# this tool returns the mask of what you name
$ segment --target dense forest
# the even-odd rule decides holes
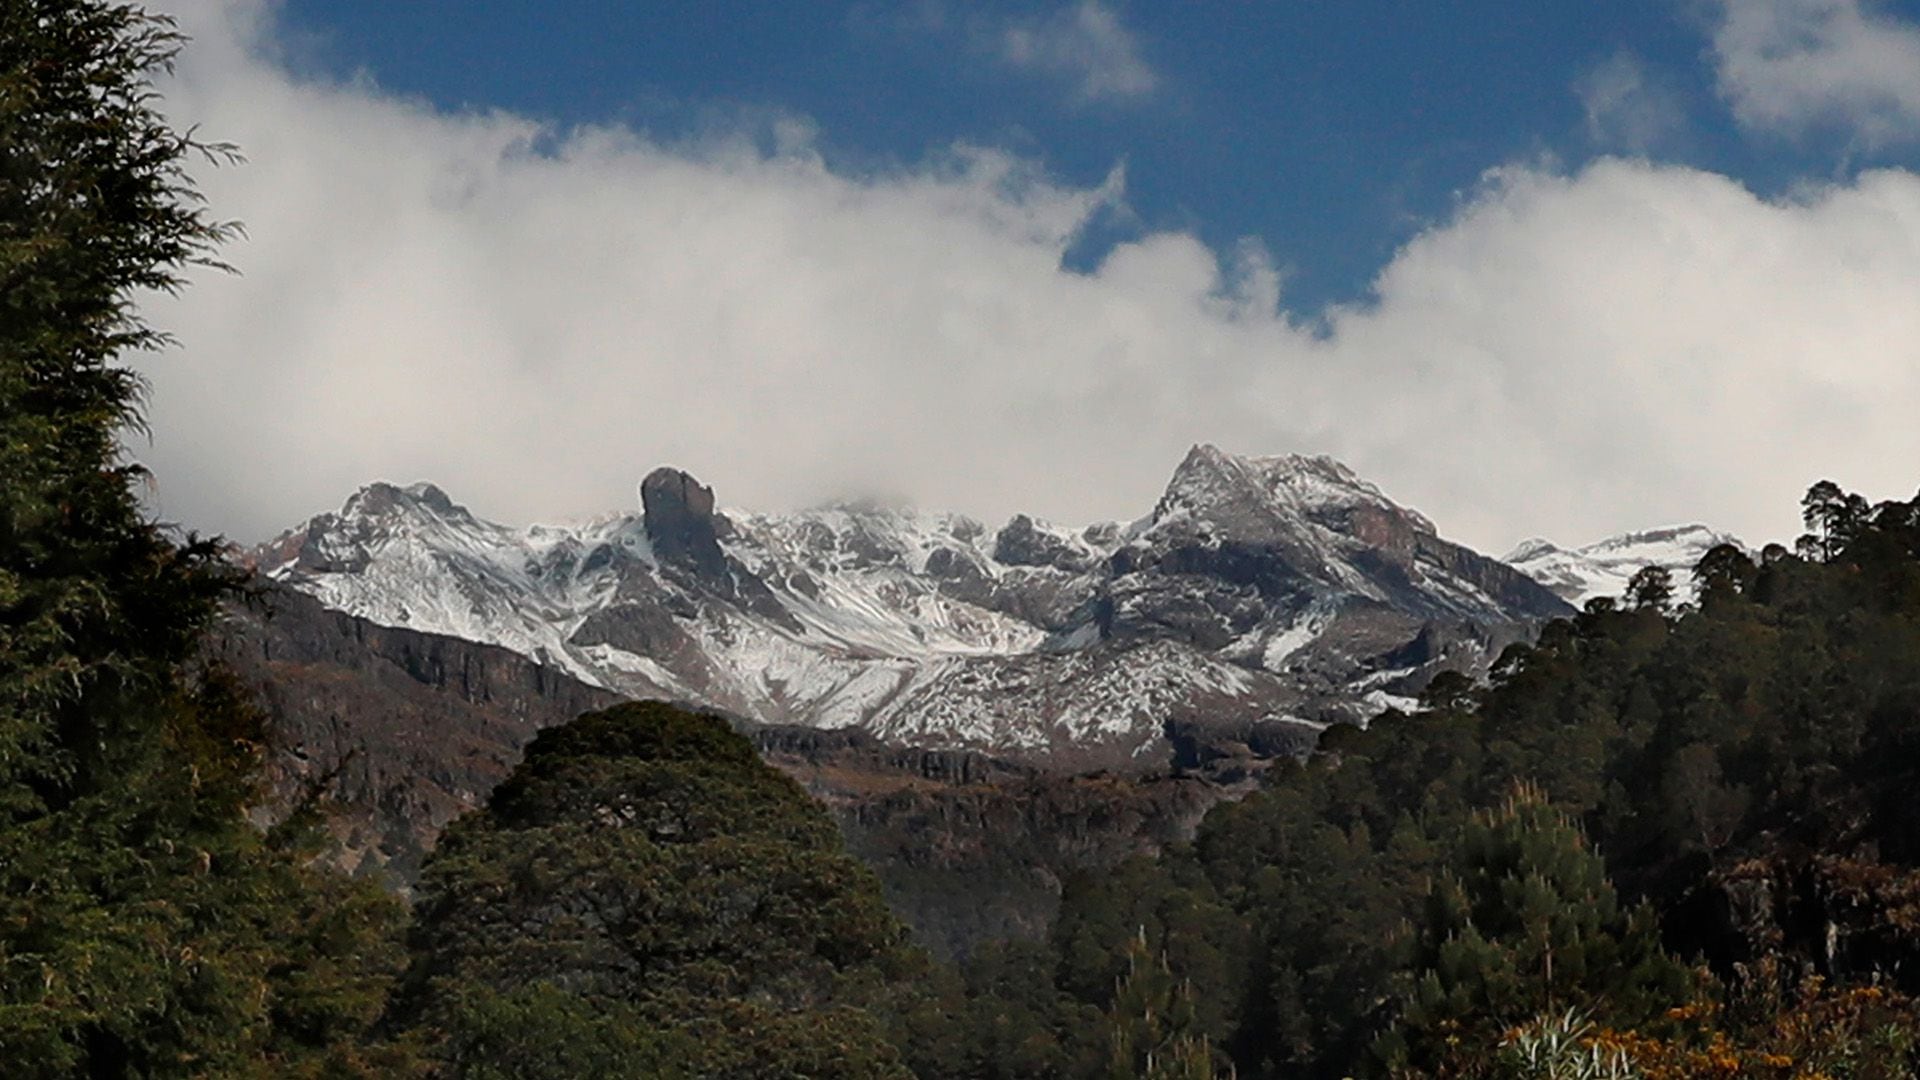
[[[1210,812],[1192,843],[1071,883],[1049,937],[985,946],[951,968],[915,948],[821,808],[718,719],[652,703],[616,706],[543,733],[483,810],[456,823],[429,859],[411,908],[314,860],[321,799],[269,830],[256,827],[262,719],[204,643],[221,601],[246,586],[213,542],[177,535],[145,517],[121,438],[140,429],[140,385],[126,358],[167,342],[139,318],[138,295],[177,287],[233,231],[199,205],[186,164],[231,153],[164,124],[150,82],[183,44],[165,20],[100,0],[16,0],[0,7],[0,795],[0,1073],[8,1077],[1343,1077],[1902,1077],[1920,1065],[1920,500],[1874,504],[1822,482],[1803,503],[1808,532],[1792,550],[1715,548],[1683,584],[1657,570],[1500,657],[1487,683],[1436,679],[1418,711],[1328,732],[1310,759],[1272,769],[1260,792]]]

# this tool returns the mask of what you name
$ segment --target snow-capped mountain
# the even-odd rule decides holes
[[[1432,524],[1326,457],[1237,457],[1200,445],[1182,462],[1153,512],[1134,523],[1065,528],[1022,515],[996,530],[964,516],[857,502],[777,515],[716,510],[712,492],[678,469],[656,469],[641,485],[642,509],[573,525],[515,528],[478,519],[434,486],[375,484],[253,553],[262,572],[337,609],[369,620],[501,645],[620,693],[701,702],[757,721],[866,729],[902,743],[1026,753],[1060,764],[1112,764],[1152,757],[1168,723],[1182,719],[1310,725],[1365,717],[1405,699],[1441,668],[1473,669],[1569,606],[1524,574],[1440,538]]]
[[[1690,581],[1692,569],[1708,550],[1723,543],[1743,547],[1739,539],[1697,523],[1621,534],[1573,550],[1561,549],[1543,538],[1524,541],[1502,560],[1532,577],[1576,607],[1595,597],[1618,597],[1624,593],[1631,578],[1644,567],[1659,566],[1671,572],[1675,584],[1683,588]]]

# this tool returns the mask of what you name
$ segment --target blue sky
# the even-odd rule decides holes
[[[182,298],[150,301],[183,348],[148,364],[158,509],[193,526],[258,540],[332,505],[369,480],[431,480],[498,521],[576,517],[629,506],[635,480],[660,463],[686,467],[733,506],[775,510],[875,490],[998,522],[1019,511],[1070,523],[1140,516],[1194,442],[1247,454],[1332,454],[1458,538],[1496,555],[1528,535],[1577,544],[1625,530],[1699,520],[1756,542],[1793,536],[1802,492],[1823,477],[1877,499],[1912,495],[1920,465],[1920,5],[1869,0],[1610,0],[1594,3],[1143,3],[1124,0],[872,4],[361,3],[357,0],[160,0],[194,39],[163,89],[172,118],[242,147],[248,163],[198,176],[214,213],[244,222],[248,237],[225,253],[241,275],[202,274]]]
[[[1197,4],[699,3],[368,2],[364,0],[289,0],[284,13],[298,62],[336,76],[360,75],[449,109],[508,109],[561,126],[618,121],[668,138],[705,126],[784,116],[816,124],[818,147],[837,168],[859,171],[921,161],[958,141],[1015,149],[1072,183],[1095,185],[1118,163],[1126,167],[1127,213],[1101,220],[1069,256],[1078,265],[1096,261],[1116,239],[1155,229],[1189,229],[1216,248],[1257,237],[1287,270],[1286,305],[1299,314],[1363,296],[1373,275],[1411,235],[1441,219],[1488,168],[1518,160],[1547,160],[1572,168],[1599,154],[1634,153],[1729,174],[1763,195],[1872,165],[1913,163],[1915,145],[1865,146],[1844,126],[1826,125],[1790,137],[1742,132],[1715,87],[1708,8],[1674,0],[1412,4],[1382,0]],[[1080,54],[1020,60],[1009,54],[1009,36],[1079,40]],[[1600,101],[1608,72],[1631,83],[1622,101]],[[1113,36],[1102,43],[1080,20],[1091,11],[1108,20]],[[1118,81],[1096,82],[1113,67],[1127,68]]]

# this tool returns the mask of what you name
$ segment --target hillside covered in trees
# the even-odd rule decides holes
[[[178,288],[185,265],[210,260],[229,229],[201,210],[183,167],[189,154],[223,154],[164,126],[149,83],[181,44],[167,24],[125,4],[31,0],[0,7],[0,782],[0,1073],[8,1077],[773,1077],[1914,1076],[1920,1060],[1920,499],[1874,505],[1823,482],[1806,497],[1807,536],[1793,549],[1709,551],[1690,586],[1647,571],[1620,603],[1600,601],[1502,656],[1487,685],[1437,679],[1419,709],[1329,731],[1309,760],[1270,770],[1257,794],[1210,811],[1192,844],[1072,882],[1047,939],[986,946],[949,968],[916,949],[822,809],[720,720],[657,704],[616,705],[542,734],[483,810],[457,821],[425,863],[412,910],[313,859],[318,798],[264,832],[248,814],[260,801],[261,720],[206,642],[219,602],[241,586],[214,543],[175,535],[145,518],[119,438],[141,422],[129,352],[165,344],[134,308],[136,291]]]
[[[1554,1037],[1620,1058],[1615,1075],[1913,1075],[1920,1020],[1910,996],[1920,989],[1920,814],[1912,800],[1920,749],[1920,500],[1872,505],[1822,483],[1805,500],[1809,533],[1793,552],[1773,545],[1755,561],[1731,546],[1712,550],[1698,567],[1692,602],[1658,570],[1640,575],[1623,604],[1601,601],[1503,656],[1488,686],[1436,681],[1420,712],[1329,732],[1310,761],[1275,773],[1262,793],[1212,812],[1189,850],[1071,890],[1050,950],[1026,962],[1064,1001],[1107,1003],[1129,938],[1141,934],[1187,982],[1199,1007],[1193,1023],[1244,1075],[1575,1075],[1528,1069],[1523,1049]]]

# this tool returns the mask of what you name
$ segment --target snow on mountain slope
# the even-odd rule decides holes
[[[965,516],[858,502],[783,514],[718,511],[710,491],[679,470],[658,469],[641,484],[642,509],[581,523],[514,528],[479,519],[432,486],[376,484],[252,553],[261,571],[337,609],[375,621],[502,645],[618,692],[699,702],[761,721],[864,729],[919,745],[981,748],[1088,764],[1127,764],[1153,758],[1167,724],[1179,719],[1316,724],[1365,718],[1408,697],[1439,669],[1478,670],[1503,646],[1570,608],[1527,576],[1440,538],[1433,525],[1328,458],[1237,457],[1200,445],[1182,463],[1152,514],[1136,522],[1069,529],[1022,515],[995,531]]]
[[[775,589],[784,604],[814,635],[881,656],[920,657],[946,653],[989,654],[1030,651],[1044,635],[1028,622],[954,598],[937,587],[941,572],[996,577],[1000,568],[978,544],[986,535],[985,527],[965,516],[866,506],[829,507],[787,515],[740,515],[732,517],[733,535],[722,547]]]
[[[1624,593],[1631,578],[1646,566],[1659,566],[1669,570],[1677,587],[1684,589],[1698,560],[1713,547],[1724,543],[1743,546],[1737,538],[1696,523],[1621,534],[1573,550],[1561,549],[1545,539],[1528,539],[1502,560],[1543,584],[1576,607],[1595,597],[1618,597]]]

